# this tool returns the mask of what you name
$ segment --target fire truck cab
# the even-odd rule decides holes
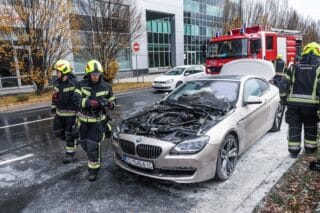
[[[217,33],[215,37],[210,40],[206,55],[206,74],[219,74],[222,66],[226,63],[233,60],[244,58],[255,58],[264,59],[272,62],[277,59],[277,55],[281,55],[287,66],[294,62],[295,58],[301,53],[302,37],[300,31],[276,29],[272,28],[267,31],[260,26],[254,26],[256,27],[239,28],[230,30],[227,35],[221,36]]]

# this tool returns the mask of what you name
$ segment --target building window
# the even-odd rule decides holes
[[[169,18],[161,18],[163,19],[152,20],[148,20],[147,22],[148,38],[148,52],[149,66],[150,68],[157,67],[167,67],[171,66],[171,26],[170,28],[171,23]]]
[[[204,45],[209,43],[209,40],[213,37],[216,32],[221,31],[222,25],[222,19],[223,5],[224,1],[220,0],[184,0],[184,58],[184,64],[200,64],[205,62],[205,58],[203,56],[202,51],[200,47]]]

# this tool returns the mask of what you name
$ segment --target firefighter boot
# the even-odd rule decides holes
[[[89,181],[96,181],[97,179],[98,173],[98,169],[94,169],[93,171],[93,169],[89,169]]]
[[[75,153],[66,153],[65,157],[62,162],[64,163],[62,164],[67,164],[71,163],[75,161]]]
[[[298,158],[298,156],[300,151],[295,152],[297,151],[289,151],[291,158]]]
[[[320,173],[320,159],[316,160],[318,161],[314,161],[310,162],[309,167],[311,171],[319,171]]]

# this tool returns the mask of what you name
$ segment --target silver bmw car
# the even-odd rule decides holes
[[[134,114],[119,123],[113,135],[112,145],[114,152],[114,160],[117,165],[126,170],[140,175],[182,183],[189,183],[205,181],[215,177],[222,180],[228,179],[234,172],[238,156],[267,132],[279,130],[280,119],[278,115],[279,101],[279,93],[278,88],[268,82],[274,74],[273,66],[268,62],[256,59],[243,59],[242,63],[236,62],[221,70],[222,74],[218,76],[212,76],[186,82],[171,93],[161,101]]]

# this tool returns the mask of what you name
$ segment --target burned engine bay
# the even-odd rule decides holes
[[[140,135],[142,135],[172,142],[178,142],[185,139],[190,138],[203,134],[227,115],[234,107],[228,103],[220,102],[221,104],[217,105],[217,100],[207,99],[209,98],[198,95],[192,98],[185,96],[181,97],[177,100],[164,100],[149,107],[146,107],[142,110],[136,113],[120,123],[119,127],[120,127],[122,133]]]

